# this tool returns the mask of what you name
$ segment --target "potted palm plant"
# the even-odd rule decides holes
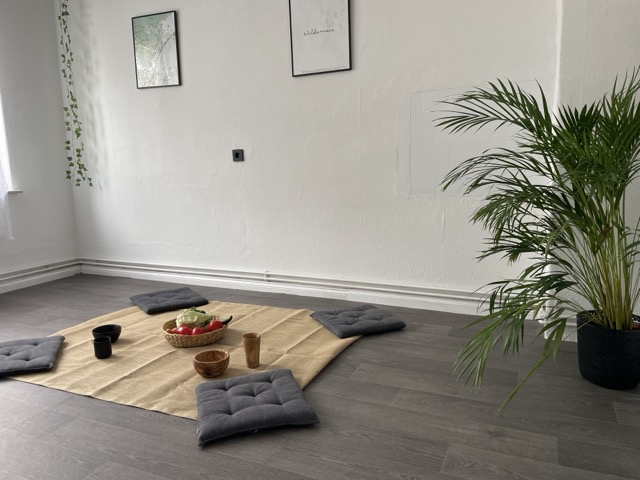
[[[640,106],[636,99],[640,86],[640,69],[635,69],[622,79],[616,79],[610,92],[599,100],[579,108],[562,106],[552,113],[541,86],[536,97],[509,81],[497,81],[445,101],[436,124],[452,134],[483,128],[515,128],[514,146],[494,148],[464,161],[446,175],[442,185],[444,190],[457,182],[464,182],[465,194],[482,192],[482,202],[472,216],[472,221],[481,223],[490,236],[478,259],[498,256],[511,263],[526,259],[520,273],[514,278],[498,280],[489,284],[484,313],[471,324],[481,327],[470,338],[458,355],[455,366],[458,375],[475,386],[480,386],[488,357],[495,346],[502,345],[504,354],[517,352],[522,344],[525,322],[531,318],[546,318],[538,336],[543,339],[539,360],[502,404],[501,410],[541,365],[560,351],[567,322],[578,316],[578,353],[581,373],[587,380],[611,388],[632,388],[640,382],[640,330],[635,329],[633,311],[640,295],[638,252],[640,245],[640,209],[627,206],[631,186],[640,174]]]

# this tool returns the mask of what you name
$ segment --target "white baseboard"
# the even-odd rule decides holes
[[[280,274],[194,268],[121,262],[81,259],[82,272],[89,274],[117,276],[183,283],[224,288],[338,299],[350,301],[441,311],[464,314],[476,315],[481,296],[478,292],[473,292],[351,281],[336,280]]]
[[[0,293],[3,293],[44,283],[71,276],[81,273],[81,264],[77,259],[64,262],[59,262],[6,273],[0,275]]]
[[[117,276],[233,289],[338,299],[350,301],[440,311],[463,314],[477,315],[482,294],[476,292],[376,283],[327,279],[280,274],[182,267],[89,259],[82,258],[0,275],[0,293],[22,288],[81,273],[110,276]]]

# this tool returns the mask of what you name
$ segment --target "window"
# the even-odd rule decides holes
[[[4,111],[2,107],[2,98],[0,94],[0,240],[12,239],[10,220],[8,208],[8,192],[11,187],[11,182],[10,169],[6,136],[6,132],[4,118]]]

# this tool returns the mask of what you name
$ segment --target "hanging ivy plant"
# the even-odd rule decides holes
[[[63,108],[65,117],[66,134],[65,149],[67,153],[67,161],[66,178],[72,180],[78,186],[85,182],[92,186],[92,180],[89,176],[83,160],[85,151],[82,136],[83,132],[78,113],[78,106],[72,67],[73,63],[73,53],[71,47],[71,39],[68,27],[68,21],[69,13],[67,0],[59,0],[60,11],[58,18],[60,29],[60,44],[62,48],[61,57],[61,70],[66,90],[66,104]]]

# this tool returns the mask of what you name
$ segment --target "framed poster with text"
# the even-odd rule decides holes
[[[340,71],[351,69],[350,33],[350,7],[349,0],[289,0],[291,45],[292,73],[294,77],[299,76]]]

